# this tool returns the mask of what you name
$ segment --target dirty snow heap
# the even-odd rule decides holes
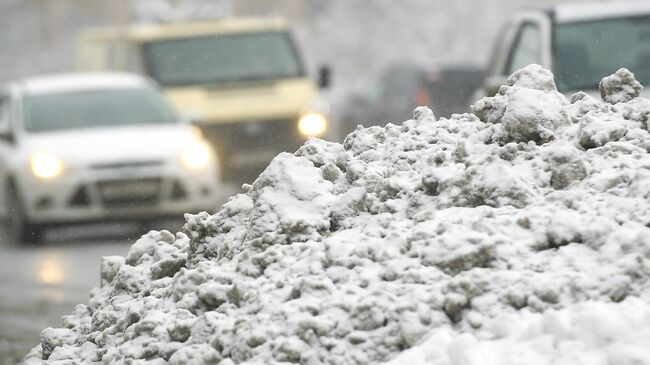
[[[413,119],[397,125],[356,129],[341,145],[312,138],[294,154],[281,153],[245,192],[231,198],[216,215],[188,215],[183,233],[151,231],[136,242],[125,257],[105,257],[101,269],[101,287],[92,290],[89,305],[78,305],[72,314],[63,318],[63,328],[43,330],[40,344],[26,357],[26,364],[102,363],[203,364],[328,364],[335,365],[384,363],[417,365],[434,364],[650,364],[650,100],[640,97],[641,86],[625,68],[600,82],[602,101],[582,92],[568,98],[557,92],[551,72],[533,64],[513,74],[494,97],[486,97],[473,104],[473,113],[437,120],[428,108],[416,108]]]

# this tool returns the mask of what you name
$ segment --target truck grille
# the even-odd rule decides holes
[[[254,159],[240,158],[252,155],[264,156],[263,160],[249,165],[265,166],[277,154],[284,151],[293,152],[306,140],[298,133],[295,120],[291,119],[274,120],[230,123],[207,125],[202,126],[205,137],[212,143],[219,153],[222,166],[225,170],[238,168],[242,165],[241,161],[248,160],[253,161]]]
[[[265,150],[274,149],[280,152],[286,149],[294,148],[298,143],[298,136],[294,120],[286,119],[278,120],[247,122],[228,123],[203,126],[204,133],[208,139],[217,143],[217,148],[233,152],[250,150],[251,148],[261,150]]]

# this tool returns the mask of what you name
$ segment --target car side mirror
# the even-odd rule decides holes
[[[330,87],[331,85],[331,73],[332,75],[331,68],[328,66],[324,65],[319,69],[318,82],[318,87],[321,89],[326,89]]]

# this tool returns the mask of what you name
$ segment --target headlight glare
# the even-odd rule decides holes
[[[51,155],[47,154],[36,154],[31,157],[30,162],[30,167],[32,172],[36,177],[44,179],[49,179],[54,178],[62,174],[64,167],[62,163],[55,157]]]
[[[323,135],[327,130],[328,126],[328,122],[325,116],[321,114],[315,113],[310,113],[302,116],[298,123],[298,128],[301,134],[312,137],[319,137]]]
[[[181,156],[181,161],[184,167],[191,170],[199,170],[207,167],[212,159],[212,155],[210,147],[206,142],[201,142],[191,146],[184,151]]]

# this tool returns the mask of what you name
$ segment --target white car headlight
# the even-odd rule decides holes
[[[30,159],[30,167],[32,172],[36,177],[44,179],[49,179],[54,178],[59,176],[63,173],[64,167],[63,163],[55,157],[51,155],[47,154],[34,154]]]
[[[328,123],[327,119],[324,115],[317,113],[310,113],[304,115],[299,119],[298,124],[298,128],[301,134],[310,137],[319,137],[325,134],[328,128]]]
[[[213,158],[211,149],[209,145],[205,142],[200,142],[193,145],[186,149],[181,155],[181,161],[184,167],[191,170],[199,170],[204,168],[209,165]]]

